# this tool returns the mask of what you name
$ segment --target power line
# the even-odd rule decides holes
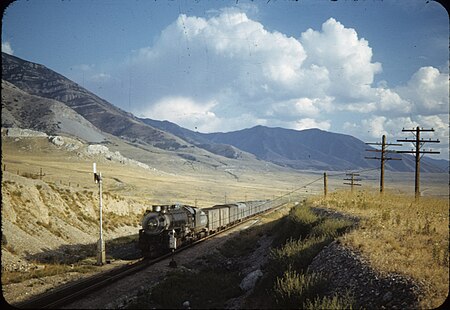
[[[411,142],[415,146],[415,150],[413,149],[410,151],[397,151],[397,153],[404,153],[415,154],[415,196],[417,200],[420,196],[420,161],[424,154],[440,154],[440,152],[431,150],[427,151],[422,149],[425,143],[440,143],[439,139],[435,140],[430,139],[426,140],[425,139],[421,139],[420,134],[422,132],[434,132],[434,128],[428,129],[421,128],[420,129],[418,125],[415,129],[402,129],[402,132],[411,132],[415,137],[415,139],[398,139],[397,142]]]
[[[351,186],[351,190],[353,193],[354,187],[355,186],[360,186],[362,185],[356,182],[358,182],[362,180],[361,178],[355,178],[355,176],[360,176],[360,174],[356,173],[347,173],[346,175],[350,177],[343,180],[350,181],[350,183],[349,183],[344,182],[344,184],[349,185]]]
[[[367,159],[373,159],[380,160],[380,168],[381,172],[380,177],[380,193],[383,193],[384,189],[384,182],[385,162],[389,160],[401,160],[401,158],[397,158],[387,157],[386,155],[389,153],[396,153],[395,151],[391,151],[387,150],[388,146],[402,146],[402,144],[400,144],[386,143],[386,137],[384,134],[382,137],[382,142],[380,143],[367,143],[365,144],[372,145],[377,145],[381,146],[381,150],[373,149],[369,150],[365,150],[367,151],[380,153],[380,157],[364,157]]]

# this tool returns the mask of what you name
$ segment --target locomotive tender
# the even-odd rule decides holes
[[[272,204],[268,201],[250,201],[227,204],[217,205],[211,207],[202,209],[186,205],[179,204],[171,205],[153,205],[151,211],[147,211],[142,220],[142,229],[139,230],[139,239],[138,246],[145,257],[156,257],[171,250],[169,244],[175,236],[176,243],[176,247],[198,240],[208,235],[216,232],[252,216],[272,208]]]

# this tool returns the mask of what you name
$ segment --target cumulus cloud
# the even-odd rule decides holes
[[[187,128],[207,132],[236,130],[257,125],[280,126],[295,129],[317,128],[353,134],[363,140],[377,138],[384,134],[392,137],[398,135],[403,127],[426,126],[443,129],[443,135],[448,137],[448,80],[448,74],[431,67],[418,68],[417,72],[403,85],[390,89],[386,80],[374,85],[375,76],[383,71],[381,63],[372,60],[374,52],[367,39],[359,37],[356,29],[349,28],[333,18],[324,21],[320,29],[298,29],[299,37],[292,37],[275,30],[267,30],[262,23],[249,17],[245,10],[237,8],[225,8],[208,12],[206,17],[190,16],[183,14],[162,30],[157,38],[153,38],[152,44],[133,51],[123,63],[108,71],[101,65],[82,68],[91,77],[97,74],[97,79],[90,79],[91,89],[100,84],[108,99],[138,115],[156,119],[166,119]]]
[[[142,48],[134,52],[128,60],[126,69],[133,74],[133,94],[135,110],[154,111],[148,107],[169,96],[190,98],[198,102],[217,102],[213,112],[223,118],[234,118],[244,114],[254,115],[253,120],[267,119],[269,124],[282,119],[298,127],[296,120],[303,124],[302,119],[315,119],[319,114],[340,111],[372,112],[377,108],[376,98],[370,88],[374,75],[381,71],[381,64],[371,62],[372,51],[365,39],[360,39],[354,29],[348,29],[332,18],[324,23],[321,32],[309,29],[297,39],[278,32],[266,30],[262,24],[249,18],[245,13],[237,9],[225,8],[208,18],[180,14],[176,21],[165,28],[152,46]],[[330,124],[318,122],[320,126],[329,128]],[[241,129],[255,124],[239,125]],[[352,98],[349,103],[346,98]]]
[[[295,122],[295,124],[292,129],[302,130],[307,129],[316,128],[324,130],[329,130],[331,126],[331,124],[329,120],[323,121],[316,121],[315,119],[309,118],[304,118]]]
[[[2,52],[12,55],[14,54],[14,52],[11,46],[10,42],[6,41],[7,42],[2,42],[1,47]]]
[[[448,113],[449,105],[449,82],[448,73],[443,73],[433,67],[422,67],[416,72],[414,74],[408,82],[406,86],[398,87],[396,90],[401,96],[412,103],[414,107],[414,112],[423,115],[430,115],[444,113]]]
[[[150,117],[162,120],[169,120],[190,129],[193,129],[201,131],[208,127],[208,129],[217,127],[219,120],[215,114],[210,110],[218,103],[212,102],[198,103],[189,98],[181,97],[166,97],[151,106],[140,115],[144,117]]]
[[[382,68],[381,63],[371,63],[372,53],[372,49],[368,46],[368,41],[363,38],[359,39],[356,31],[350,28],[346,28],[332,17],[322,25],[322,31],[317,31],[310,29],[302,33],[300,40],[308,55],[304,65],[313,65],[325,67],[329,74],[329,78],[332,82],[327,89],[328,94],[338,97],[342,97],[348,99],[354,98],[358,99],[365,95],[368,89],[368,85],[372,84],[375,74],[381,72]],[[345,104],[345,100],[341,101]]]

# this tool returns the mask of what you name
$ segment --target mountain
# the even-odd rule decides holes
[[[255,155],[257,159],[271,162],[283,167],[305,170],[349,170],[377,168],[380,161],[364,159],[365,156],[373,156],[365,151],[370,148],[364,142],[351,136],[323,131],[318,129],[311,129],[300,131],[281,128],[271,128],[260,126],[227,133],[213,133],[207,134],[191,131],[169,122],[138,118],[133,115],[118,108],[61,75],[39,64],[29,62],[2,52],[2,127],[16,126],[45,131],[49,133],[58,132],[73,134],[89,142],[101,142],[107,133],[139,145],[147,145],[170,151],[175,151],[177,156],[193,161],[198,156],[208,157],[211,153],[231,159],[250,158]],[[398,155],[403,161],[388,161],[386,165],[387,169],[398,171],[415,171],[415,157],[408,155]],[[425,172],[437,172],[448,171],[448,161],[423,158],[421,162],[421,170]],[[20,105],[21,101],[28,104]]]
[[[305,170],[344,170],[367,169],[379,167],[379,161],[364,158],[375,155],[365,150],[373,149],[362,141],[352,136],[324,131],[317,129],[309,129],[300,131],[289,129],[260,126],[227,133],[211,133],[207,134],[191,131],[169,122],[144,119],[143,122],[150,124],[154,127],[167,131],[199,147],[206,146],[210,147],[216,145],[231,145],[241,150],[253,154],[259,159],[269,161],[281,166]],[[410,172],[415,170],[415,160],[413,156],[399,154],[395,156],[403,159],[399,161],[387,161],[385,168],[394,171]],[[448,170],[448,161],[423,158],[421,162],[421,171],[428,172],[442,172]]]
[[[76,112],[64,104],[55,100],[31,95],[19,89],[9,82],[2,80],[2,116],[1,123],[3,128],[13,128],[11,127],[31,129],[53,135],[58,135],[65,134],[74,135],[88,142],[95,143],[99,143],[105,141],[105,134]]]
[[[211,153],[229,158],[235,159],[240,157],[242,153],[240,149],[230,144],[218,143],[211,142],[208,138],[207,135],[189,130],[168,121],[162,121],[154,120],[146,118],[147,119],[140,119],[145,123],[150,125],[153,127],[169,132],[190,143],[198,147],[206,150]]]
[[[82,116],[100,130],[125,139],[129,141],[149,144],[164,149],[175,150],[188,146],[186,142],[171,134],[152,127],[144,123],[130,113],[124,111],[104,100],[63,76],[49,69],[42,65],[23,60],[17,57],[2,52],[2,79],[14,85],[21,90],[31,95],[55,100],[63,103]]]

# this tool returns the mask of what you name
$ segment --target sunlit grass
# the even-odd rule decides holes
[[[421,306],[425,308],[433,308],[442,304],[448,294],[449,282],[449,209],[448,200],[429,197],[422,197],[417,201],[414,197],[390,194],[381,195],[377,192],[357,192],[353,194],[347,191],[339,191],[328,195],[327,199],[319,198],[312,198],[313,205],[323,206],[361,217],[359,228],[342,237],[344,243],[361,251],[370,261],[375,268],[383,272],[395,272],[414,278],[424,288],[425,294],[421,301]]]

